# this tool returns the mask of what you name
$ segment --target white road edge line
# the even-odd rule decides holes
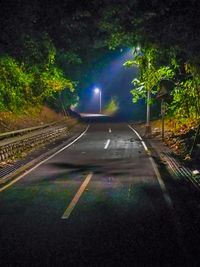
[[[137,135],[141,142],[143,146],[145,151],[148,152],[149,158],[150,161],[156,175],[158,182],[163,193],[163,196],[166,202],[171,209],[172,205],[172,200],[168,193],[165,185],[164,182],[161,177],[160,173],[156,164],[154,160],[151,155],[151,153],[148,149],[145,143],[142,138],[139,134],[134,128],[129,125],[127,126]]]
[[[110,127],[109,129],[109,133],[112,133],[112,131]]]
[[[104,147],[104,149],[107,149],[109,145],[111,140],[109,139],[108,139]]]
[[[137,135],[141,142],[146,152],[148,152],[148,149],[145,143],[142,138],[136,130],[129,125],[128,126],[131,130],[135,132],[136,136]]]
[[[93,175],[93,173],[91,173],[87,175],[84,181],[77,192],[72,200],[63,214],[61,218],[62,219],[68,219],[70,216],[72,212],[79,200],[84,191],[91,179]]]
[[[25,176],[30,173],[41,165],[55,156],[72,145],[82,137],[88,130],[90,126],[89,124],[87,127],[77,138],[67,145],[50,156],[39,163],[37,164],[33,167],[15,179],[11,181],[11,182],[4,186],[5,187],[0,188],[0,192],[2,192],[14,184]]]

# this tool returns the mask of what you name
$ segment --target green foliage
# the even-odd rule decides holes
[[[78,102],[79,99],[77,93],[73,91],[68,90],[64,90],[59,92],[54,92],[51,96],[50,98],[49,96],[46,100],[47,105],[49,106],[55,110],[59,112],[60,112],[67,109],[68,108],[74,105]]]
[[[113,97],[110,101],[105,107],[104,109],[104,113],[108,115],[113,115],[118,111],[119,107],[118,101],[116,97]]]
[[[66,88],[70,90],[70,91],[74,91],[74,86],[72,82],[68,79],[65,78],[63,72],[55,66],[51,66],[51,67],[42,72],[38,73],[36,73],[35,78],[34,85],[33,83],[34,92],[34,96],[43,99],[50,96],[55,92],[58,92],[63,90]]]
[[[173,68],[169,66],[165,66],[161,65],[158,64],[158,51],[155,49],[151,48],[146,50],[142,53],[140,53],[136,54],[133,60],[130,60],[125,63],[124,66],[129,67],[131,67],[135,65],[138,67],[139,71],[139,78],[134,79],[132,82],[134,86],[134,89],[130,90],[133,97],[133,102],[136,103],[139,99],[147,97],[146,96],[147,91],[152,91],[150,92],[154,94],[158,91],[159,87],[159,82],[163,79],[173,79],[175,73]]]
[[[188,78],[188,79],[179,83],[173,91],[172,93],[173,97],[173,101],[169,107],[169,112],[175,116],[176,117],[181,119],[184,118],[193,118],[200,119],[200,78],[197,74],[197,76]]]
[[[200,71],[198,65],[193,63],[189,63],[184,64],[184,69],[181,74],[181,66],[183,70],[183,67],[179,63],[174,53],[168,54],[168,59],[166,62],[166,54],[164,50],[162,55],[160,50],[155,49],[151,48],[152,49],[147,49],[135,55],[134,59],[127,61],[124,65],[127,67],[137,66],[139,71],[139,77],[133,80],[134,89],[130,90],[133,97],[133,103],[136,103],[139,99],[143,98],[145,99],[147,95],[147,91],[151,91],[152,94],[156,94],[160,88],[160,83],[163,79],[168,80],[174,81],[176,85],[173,89],[171,93],[172,101],[168,106],[168,115],[173,116],[181,120],[184,118],[200,118]],[[163,61],[162,57],[164,57],[164,61]]]
[[[31,69],[33,67],[37,66],[38,68],[43,69],[47,68],[53,64],[54,64],[56,55],[56,49],[52,42],[47,34],[41,34],[43,35],[38,35],[34,38],[29,35],[25,35],[23,38],[23,43],[22,47],[21,60],[25,63],[26,67]]]
[[[29,96],[31,92],[31,86],[33,79],[33,78],[32,74],[30,74],[26,73],[17,61],[12,58],[8,56],[2,56],[4,57],[0,57],[0,110],[10,110],[15,111],[22,108],[29,100]]]
[[[72,51],[69,51],[65,52],[60,52],[57,57],[58,62],[61,62],[63,64],[64,62],[68,64],[73,64],[78,65],[82,63],[82,61],[80,57],[78,57],[78,55]]]
[[[62,70],[55,64],[56,50],[51,41],[45,35],[40,43],[32,40],[31,38],[27,37],[24,46],[23,56],[22,54],[20,61],[8,56],[0,56],[0,110],[10,110],[15,112],[26,108],[27,105],[40,105],[47,97],[51,97],[54,93],[63,91],[64,89],[70,91],[70,94],[73,94],[75,89],[75,84],[70,79],[66,78]]]
[[[160,79],[173,79],[177,85],[172,94],[174,99],[168,110],[178,116],[199,116],[200,112],[199,103],[200,72],[199,68],[200,58],[200,26],[200,18],[199,14],[200,2],[196,0],[180,1],[146,0],[92,1],[77,1],[76,6],[73,1],[46,1],[46,4],[42,4],[38,1],[31,1],[31,9],[28,1],[14,1],[8,0],[1,3],[0,16],[1,33],[0,38],[0,51],[2,55],[0,59],[0,109],[14,110],[23,108],[27,104],[41,103],[49,97],[58,97],[59,93],[65,91],[73,103],[71,96],[76,95],[73,91],[74,84],[67,77],[83,77],[82,73],[86,68],[75,69],[74,65],[80,64],[83,58],[86,65],[92,62],[93,58],[97,58],[98,50],[102,52],[106,45],[112,49],[122,46],[136,47],[139,43],[142,47],[142,52],[137,55],[133,61],[129,61],[126,65],[130,67],[135,63],[139,69],[139,77],[132,82],[136,88],[132,90],[133,102],[146,96],[148,90],[154,93],[158,90]]]

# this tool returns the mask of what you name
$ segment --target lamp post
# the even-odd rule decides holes
[[[102,105],[102,94],[100,89],[99,88],[95,88],[94,90],[95,94],[99,94],[99,112],[101,115]]]
[[[150,105],[151,95],[151,91],[149,90],[147,90],[147,100],[146,115],[146,121],[145,134],[146,136],[150,136],[151,135],[151,131],[150,116]],[[134,54],[137,55],[143,55],[142,51],[141,53],[141,49],[140,45],[137,45],[134,50]],[[151,65],[151,64],[148,60],[148,69],[150,69]]]
[[[145,134],[146,136],[150,136],[151,135],[151,131],[150,116],[150,104],[151,96],[151,92],[148,88],[147,95],[147,108],[146,121],[146,125]],[[152,68],[151,67],[151,63],[149,61],[148,63],[148,69]]]
[[[151,131],[150,116],[150,102],[149,104],[151,97],[151,93],[149,89],[147,92],[147,105],[146,120],[146,124],[145,135],[147,136],[151,135]]]

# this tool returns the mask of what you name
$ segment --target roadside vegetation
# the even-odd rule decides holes
[[[47,107],[43,106],[38,106],[36,107],[29,107],[25,110],[24,111],[17,114],[10,111],[2,112],[0,114],[1,114],[0,121],[0,131],[1,133],[21,129],[42,125],[54,122],[54,121],[58,121],[63,120],[63,114],[55,112],[55,111]]]
[[[44,5],[34,0],[30,6],[28,2],[19,0],[13,1],[9,0],[1,4],[0,15],[1,34],[0,39],[0,112],[12,112],[16,114],[26,111],[28,107],[47,105],[59,113],[78,101],[77,88],[81,89],[81,82],[78,86],[75,81],[88,80],[87,68],[94,59],[99,57],[108,49],[121,49],[129,47],[133,53],[133,59],[125,63],[126,67],[138,66],[138,78],[133,80],[133,88],[131,92],[133,99],[133,104],[142,98],[146,100],[147,92],[151,92],[151,103],[159,107],[160,103],[156,99],[156,95],[162,86],[167,88],[169,95],[165,100],[166,104],[166,115],[174,132],[191,131],[198,128],[200,121],[200,27],[200,18],[199,14],[200,4],[199,0],[189,0],[184,3],[178,0],[168,1],[121,0],[117,1],[90,1],[86,4],[81,1],[63,1],[59,0],[55,3],[46,1]],[[107,106],[107,110],[112,110],[116,108],[116,104],[113,99]],[[156,115],[159,119],[159,111]]]
[[[168,91],[170,96],[166,99],[167,105],[167,113],[170,118],[176,119],[176,124],[184,125],[188,119],[195,123],[199,123],[200,113],[200,54],[197,48],[200,44],[198,36],[198,31],[196,27],[200,21],[198,15],[199,5],[199,1],[187,1],[187,3],[181,3],[177,0],[168,2],[162,1],[133,1],[126,5],[111,3],[105,12],[101,25],[104,30],[110,34],[108,41],[109,46],[113,49],[121,45],[126,45],[132,48],[133,58],[124,64],[127,67],[138,66],[138,77],[133,80],[133,88],[131,91],[133,98],[133,102],[137,102],[141,98],[146,98],[148,90],[151,92],[153,103],[157,93],[163,85],[163,79],[172,82],[164,85]]]
[[[4,54],[0,55],[0,111],[2,112],[11,111],[15,113],[24,112],[28,107],[39,106],[45,103],[45,101],[49,100],[65,90],[69,91],[70,93],[74,93],[75,88],[73,82],[68,78],[66,76],[63,71],[56,63],[56,49],[47,35],[35,40],[27,36],[26,37],[22,44],[23,48],[22,52],[19,58]]]
[[[177,152],[185,156],[191,155],[191,149],[196,138],[196,143],[200,142],[200,138],[198,133],[200,121],[200,52],[198,48],[200,46],[199,31],[199,13],[200,3],[194,0],[183,2],[176,0],[172,1],[124,1],[127,3],[117,3],[111,2],[103,15],[103,20],[101,20],[101,27],[109,34],[108,45],[114,49],[122,44],[132,48],[133,58],[125,63],[125,67],[130,67],[137,66],[138,70],[138,77],[132,81],[133,87],[131,92],[134,104],[141,99],[147,99],[147,92],[150,92],[151,98],[149,102],[159,110],[160,108],[160,101],[156,99],[156,95],[163,87],[167,90],[168,94],[164,99],[166,106],[167,130],[168,128],[167,140],[168,144],[174,147]],[[160,119],[159,111],[154,118]]]
[[[193,153],[193,143],[197,144],[200,140],[197,131],[199,131],[200,117],[200,71],[198,66],[195,62],[189,61],[181,64],[181,58],[178,57],[177,51],[170,50],[164,53],[163,51],[158,49],[146,48],[147,49],[135,51],[133,55],[135,59],[127,61],[124,65],[127,67],[138,66],[139,72],[138,78],[134,79],[132,83],[134,88],[131,91],[133,99],[133,104],[142,98],[147,99],[147,92],[150,91],[151,95],[150,104],[156,104],[156,108],[160,108],[161,101],[156,98],[159,91],[165,88],[167,95],[163,99],[165,103],[165,125],[166,137],[164,141],[174,149],[176,153],[180,154],[187,159],[190,159]],[[161,131],[161,123],[157,123],[160,124],[159,128]],[[159,113],[157,113],[157,118],[159,118]],[[152,123],[152,127],[154,128],[154,123]]]
[[[68,78],[56,61],[57,53],[55,46],[47,35],[45,35],[35,40],[28,36],[23,40],[22,45],[23,49],[19,57],[16,57],[2,53],[0,57],[0,127],[1,131],[20,128],[36,124],[38,122],[44,121],[44,123],[47,123],[53,119],[57,120],[63,115],[67,115],[63,111],[72,104],[76,103],[78,99],[75,89],[75,82]],[[44,109],[46,112],[46,116],[42,116]],[[59,112],[62,114],[56,114],[55,111]],[[45,106],[49,106],[50,108],[45,108]]]
[[[196,121],[192,121],[191,119],[185,120],[185,124],[180,124],[179,120],[168,118],[165,121],[165,140],[164,140],[167,145],[171,147],[175,154],[179,155],[183,158],[181,159],[185,159],[189,160],[192,152],[193,156],[199,156],[199,151],[192,151],[192,148],[197,129],[195,125],[196,125]],[[162,123],[160,119],[156,119],[151,122],[152,130],[152,137],[158,138],[157,137],[161,138],[161,128]],[[145,124],[143,124],[144,129],[145,128]]]
[[[113,97],[104,108],[103,113],[110,116],[115,115],[119,109],[119,105],[117,99]]]

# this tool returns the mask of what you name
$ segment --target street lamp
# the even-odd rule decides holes
[[[151,135],[151,131],[150,116],[150,107],[151,93],[149,89],[147,92],[147,104],[146,119],[146,125],[145,134],[146,136],[150,136]]]
[[[151,135],[151,131],[150,116],[150,106],[151,94],[150,90],[147,90],[147,102],[146,117],[146,123],[145,134],[146,136],[150,136]],[[135,47],[134,54],[137,55],[143,55],[142,51],[141,53],[141,49],[140,45],[138,45]],[[150,69],[151,68],[151,64],[148,60],[148,69]]]
[[[99,113],[101,113],[101,111],[102,107],[101,109],[102,104],[102,100],[101,97],[102,99],[102,94],[100,89],[96,87],[94,90],[95,94],[98,95],[99,93]]]
[[[148,88],[147,95],[147,110],[146,121],[146,125],[145,134],[146,136],[150,136],[152,132],[151,130],[150,117],[150,109],[151,93],[149,89]],[[148,63],[148,69],[152,68],[151,67],[151,63],[149,61]]]

